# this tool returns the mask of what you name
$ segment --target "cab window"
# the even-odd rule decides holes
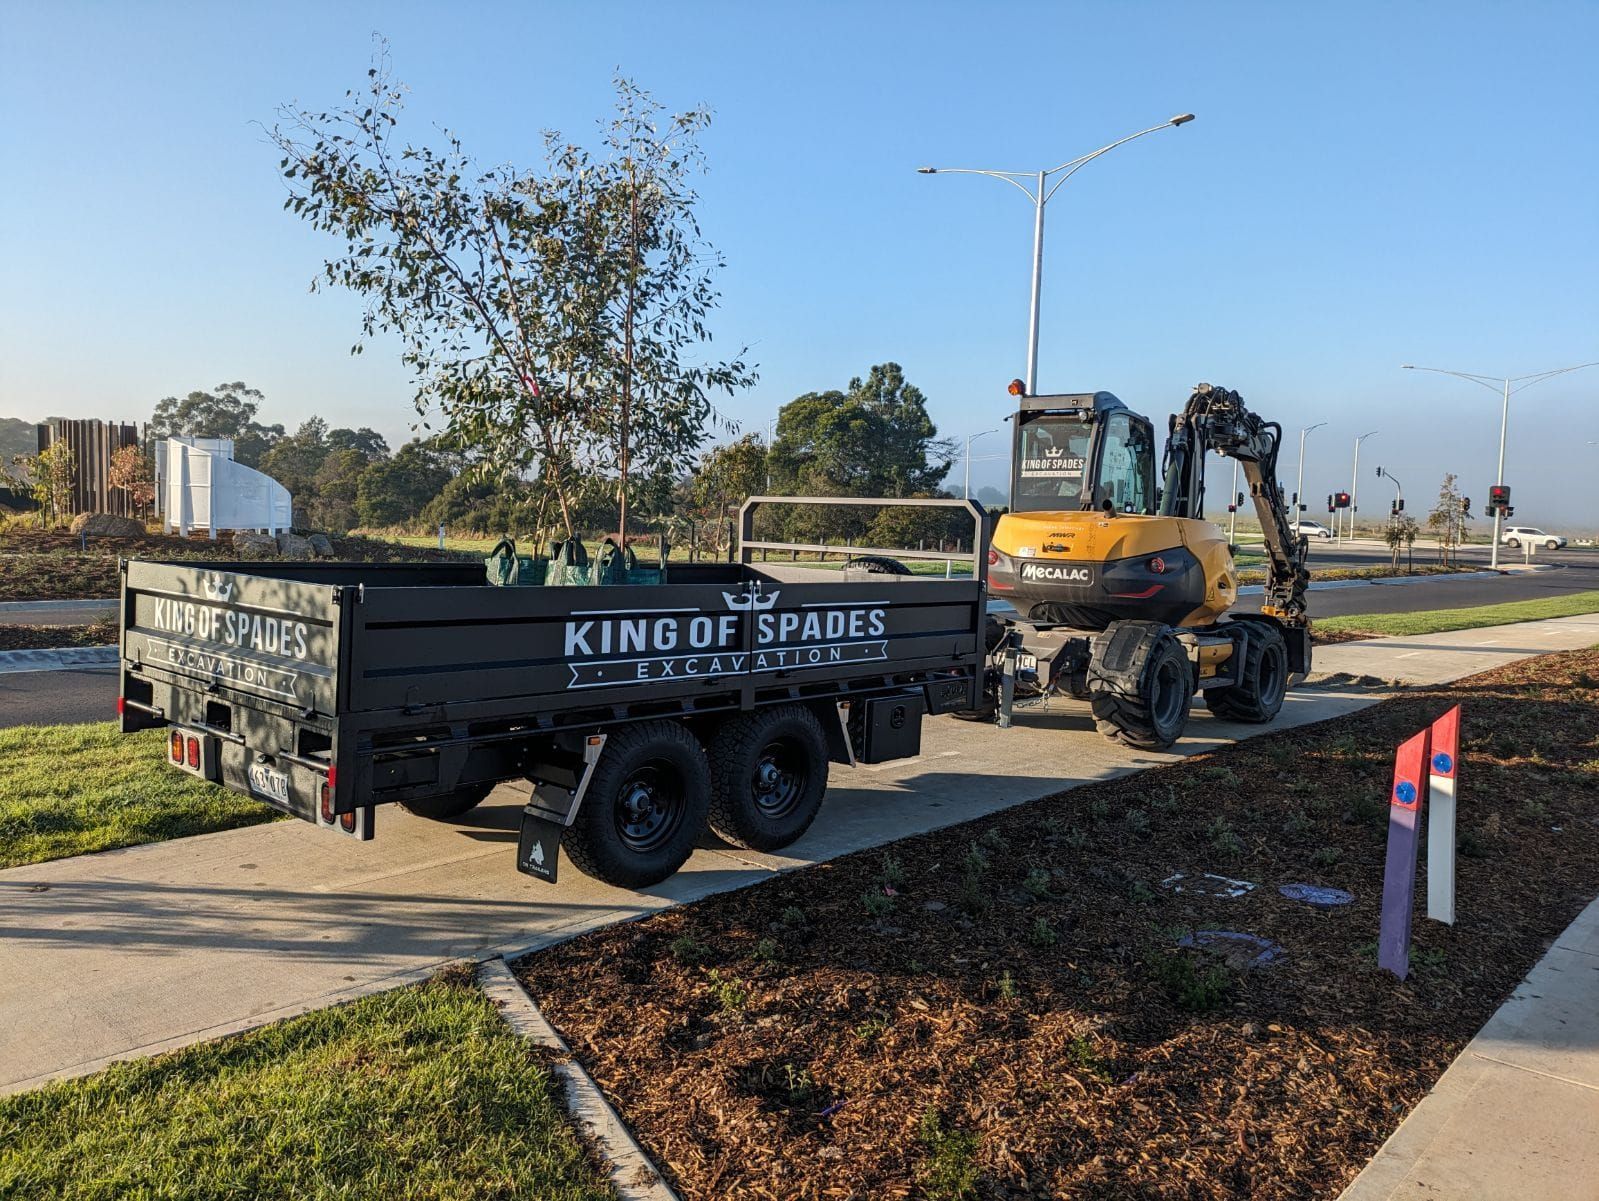
[[[1071,415],[1052,414],[1027,421],[1019,430],[1016,484],[1013,506],[1018,511],[1056,510],[1081,507],[1084,482],[1091,449],[1093,422]]]
[[[1100,502],[1108,502],[1117,512],[1145,514],[1154,512],[1154,451],[1152,434],[1147,422],[1135,421],[1127,412],[1113,412],[1106,421],[1100,471]]]

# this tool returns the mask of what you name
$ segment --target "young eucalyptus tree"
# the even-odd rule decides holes
[[[477,166],[456,135],[445,131],[441,149],[402,141],[397,130],[405,93],[380,57],[363,90],[347,92],[343,106],[324,113],[286,107],[271,132],[291,194],[284,206],[344,242],[343,254],[326,262],[317,284],[345,286],[365,298],[363,337],[392,333],[417,378],[416,409],[424,419],[438,412],[450,440],[503,480],[538,475],[538,525],[550,523],[553,502],[569,534],[576,500],[599,480],[615,490],[624,535],[629,482],[638,474],[680,461],[704,440],[716,390],[730,393],[754,380],[745,364],[689,361],[710,337],[703,320],[718,298],[710,282],[721,261],[700,239],[689,180],[702,164],[695,138],[709,120],[701,109],[663,119],[661,108],[627,81],[618,81],[618,112],[608,128],[601,157],[548,132],[542,170]]]

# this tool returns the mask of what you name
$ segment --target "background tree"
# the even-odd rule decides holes
[[[108,471],[108,481],[111,486],[126,490],[133,505],[139,511],[147,513],[156,493],[154,478],[153,462],[143,448],[129,444],[115,451],[111,458]]]
[[[264,399],[263,394],[241,382],[219,384],[212,392],[193,391],[182,398],[168,396],[157,403],[149,425],[150,439],[179,436],[233,439],[235,460],[256,468],[274,442],[285,435],[283,425],[262,425],[254,419]]]
[[[938,496],[954,455],[953,443],[939,439],[920,390],[906,381],[899,365],[890,361],[873,367],[865,379],[851,379],[847,390],[804,394],[781,409],[770,457],[773,491],[807,495],[872,496],[906,498]],[[876,517],[870,509],[794,509],[784,523],[789,537],[801,541],[863,540]],[[941,538],[946,523],[941,516],[922,510],[916,514],[896,516],[890,524],[902,536],[917,519],[930,523],[911,543]]]
[[[726,549],[727,527],[738,507],[750,496],[764,492],[767,478],[767,449],[758,436],[751,434],[705,453],[684,484],[682,510],[695,525],[695,534],[708,550],[719,553]]]
[[[1385,530],[1384,536],[1391,553],[1391,567],[1398,568],[1402,552],[1410,551],[1419,533],[1420,527],[1414,518],[1406,513],[1400,513],[1393,516]]]
[[[17,456],[14,463],[39,507],[40,525],[47,527],[63,524],[70,514],[72,493],[76,480],[75,457],[65,441],[56,441],[43,451],[31,456]]]
[[[403,92],[381,53],[364,89],[328,113],[286,107],[272,132],[291,193],[284,207],[344,241],[343,255],[325,263],[320,282],[350,288],[366,300],[362,334],[393,333],[417,379],[416,408],[425,417],[437,410],[455,445],[473,450],[475,470],[507,482],[538,477],[533,524],[542,525],[552,502],[572,530],[572,504],[586,480],[609,475],[624,502],[635,472],[646,476],[701,444],[711,414],[710,391],[741,387],[753,378],[741,362],[702,364],[700,350],[710,337],[702,321],[716,298],[710,280],[719,261],[699,240],[687,178],[700,164],[694,138],[708,120],[703,110],[664,119],[645,94],[619,81],[617,117],[606,134],[604,159],[547,133],[543,173],[504,166],[482,169],[466,154],[458,136],[445,132],[442,149],[397,142]]]
[[[370,464],[366,457],[354,449],[334,450],[327,452],[313,480],[313,492],[306,505],[306,512],[311,525],[317,529],[346,533],[358,523],[357,506],[359,483]]]
[[[387,527],[416,522],[426,506],[451,479],[452,471],[448,456],[431,440],[413,439],[402,446],[393,457],[370,464],[362,474],[357,488],[356,511],[360,524],[367,527]]]
[[[368,427],[362,427],[358,429],[338,428],[328,430],[326,442],[329,449],[335,451],[351,450],[357,452],[365,462],[372,463],[388,458],[390,453],[386,440],[380,434]]]
[[[1446,473],[1440,488],[1437,502],[1427,518],[1427,527],[1437,539],[1441,564],[1449,565],[1455,560],[1455,548],[1464,541],[1466,522],[1464,499],[1457,486],[1457,476],[1452,473]]]

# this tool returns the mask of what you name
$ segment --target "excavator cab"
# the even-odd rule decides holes
[[[1023,398],[1015,419],[1013,455],[1012,511],[1037,512],[1084,510],[1150,515],[1156,512],[1155,445],[1151,423],[1106,391],[1088,394]]]

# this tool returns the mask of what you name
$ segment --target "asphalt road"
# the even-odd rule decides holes
[[[1588,562],[1547,571],[1521,572],[1497,576],[1438,576],[1412,577],[1412,582],[1354,582],[1335,588],[1313,588],[1309,607],[1313,618],[1357,614],[1429,611],[1539,599],[1599,589],[1599,556]],[[1257,594],[1243,597],[1239,607],[1257,612],[1263,598]]]
[[[62,724],[115,719],[118,690],[117,670],[114,666],[92,668],[0,674],[0,728],[31,724]]]
[[[114,617],[117,611],[118,601],[112,600],[76,600],[45,602],[0,603],[0,624],[31,626],[62,625],[89,625],[104,617]]]

